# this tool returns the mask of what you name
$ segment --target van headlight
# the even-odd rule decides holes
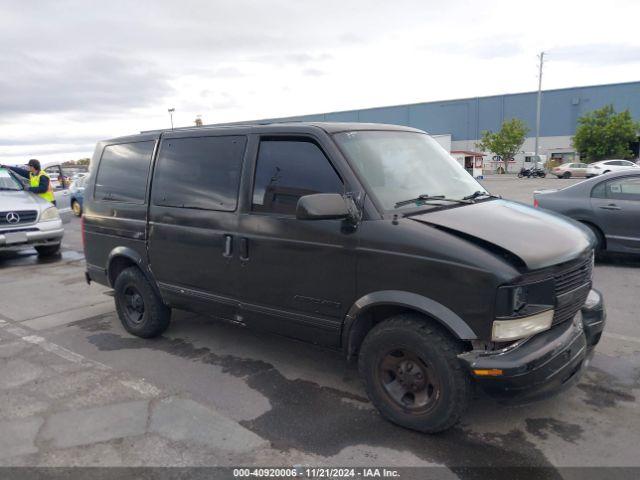
[[[43,211],[40,217],[40,221],[49,221],[60,220],[60,216],[57,208],[52,206]]]
[[[504,320],[494,320],[492,330],[492,341],[497,342],[507,341],[519,339],[531,336],[543,331],[548,330],[551,326],[554,314],[554,310],[548,310],[529,316],[520,318]]]
[[[497,292],[495,310],[495,318],[492,329],[492,341],[505,341],[518,339],[530,336],[550,328],[554,314],[555,298],[555,283],[553,278],[548,278],[540,281],[499,287]]]

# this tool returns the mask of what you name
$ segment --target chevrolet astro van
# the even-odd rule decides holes
[[[145,338],[161,335],[169,326],[172,309],[184,309],[236,324],[342,350],[347,358],[357,360],[367,395],[385,418],[405,427],[429,433],[446,430],[460,420],[476,387],[504,400],[521,402],[549,396],[574,384],[586,367],[604,328],[605,312],[601,295],[592,286],[594,237],[585,227],[566,219],[491,195],[426,132],[402,126],[350,123],[293,123],[192,128],[149,132],[100,142],[96,147],[85,192],[83,226],[88,280],[113,287],[118,316],[127,332]]]

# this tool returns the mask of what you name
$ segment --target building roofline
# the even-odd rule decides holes
[[[323,115],[342,114],[346,113],[370,111],[390,108],[407,107],[432,104],[451,103],[483,99],[536,94],[536,90],[530,91],[478,96],[463,97],[459,98],[435,100],[402,104],[395,104],[372,107],[355,108],[344,110],[310,113],[291,115],[280,117],[272,117],[245,122],[237,122],[240,123],[272,122],[281,120],[286,121],[291,121],[296,118]],[[640,88],[640,81],[623,82],[567,87],[558,88],[554,89],[542,90],[542,94],[547,93],[571,90],[578,90],[602,87],[612,87],[630,85],[638,85]],[[224,122],[216,125],[229,124],[233,122]]]

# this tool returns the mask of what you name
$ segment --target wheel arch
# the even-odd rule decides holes
[[[589,219],[578,219],[579,222],[587,226],[587,227],[591,227],[600,233],[600,238],[602,241],[602,250],[606,250],[607,246],[607,239],[602,228],[597,224],[593,221]]]
[[[156,281],[145,260],[140,253],[130,247],[122,246],[117,246],[109,254],[107,261],[107,267],[106,271],[109,284],[113,288],[117,277],[121,271],[131,266],[135,266],[142,272],[158,294],[159,292]]]
[[[427,297],[410,292],[391,290],[372,292],[362,297],[355,302],[347,314],[341,336],[341,343],[343,350],[349,359],[354,357],[358,351],[361,344],[369,330],[376,324],[388,317],[405,312],[412,312],[420,314],[436,322],[442,326],[457,339],[467,341],[474,340],[478,337],[465,322],[454,312],[445,306]]]

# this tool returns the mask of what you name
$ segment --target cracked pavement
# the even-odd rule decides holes
[[[274,336],[260,334],[189,313],[175,312],[171,327],[161,339],[145,340],[128,335],[118,322],[106,288],[84,284],[78,225],[75,218],[67,233],[62,258],[43,262],[30,252],[0,256],[0,466],[146,466],[329,465],[444,466],[454,478],[474,478],[473,466],[546,466],[537,477],[563,477],[562,466],[640,466],[637,447],[640,436],[640,326],[639,321],[640,259],[612,258],[596,265],[595,284],[604,293],[609,315],[607,329],[588,372],[577,386],[557,397],[526,406],[503,407],[482,396],[474,400],[462,424],[443,434],[428,436],[396,427],[381,419],[366,398],[354,366],[346,364],[339,353]],[[490,190],[508,196],[514,182],[487,179],[497,185]],[[540,188],[534,180],[526,188]]]

